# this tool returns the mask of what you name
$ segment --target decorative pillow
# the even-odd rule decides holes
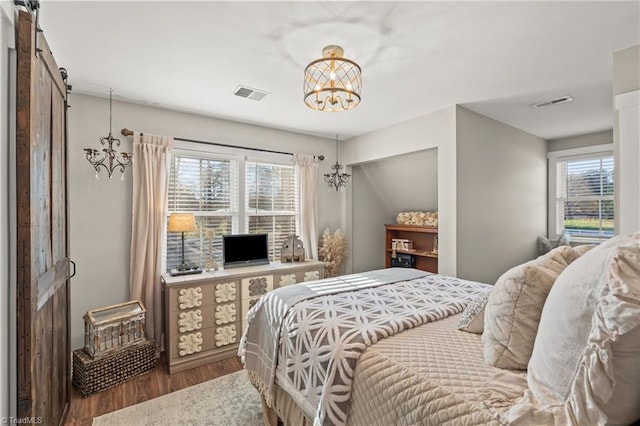
[[[457,328],[462,331],[479,334],[483,332],[484,328],[484,315],[485,307],[491,291],[486,291],[470,302],[466,307],[463,312]]]
[[[538,254],[542,255],[547,253],[553,249],[560,246],[569,245],[570,243],[570,235],[563,233],[555,240],[548,239],[544,237],[538,236],[537,240],[538,250]]]
[[[640,232],[630,235],[618,236],[592,249],[565,269],[553,287],[545,304],[528,371],[527,379],[530,390],[507,414],[507,423],[514,422],[545,424],[630,424],[640,418]]]
[[[482,337],[485,361],[490,365],[501,368],[525,370],[531,355],[538,326],[543,307],[548,294],[557,277],[568,265],[580,256],[571,246],[560,246],[530,262],[515,267],[504,273],[497,281],[485,307],[484,330]]]

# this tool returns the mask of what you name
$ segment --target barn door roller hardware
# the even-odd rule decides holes
[[[35,32],[34,36],[35,40],[35,54],[36,56],[42,51],[38,46],[38,34],[43,32],[39,25],[39,18],[40,2],[37,0],[14,0],[14,5],[22,6],[26,8],[28,12],[35,16]]]

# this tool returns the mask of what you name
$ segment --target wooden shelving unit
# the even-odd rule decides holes
[[[433,252],[438,232],[438,227],[432,227],[403,225],[385,224],[385,267],[391,267],[392,245],[392,239],[408,239],[413,241],[413,250],[407,251],[396,250],[396,253],[406,253],[416,256],[416,268],[426,271],[436,273],[438,272],[438,254]]]

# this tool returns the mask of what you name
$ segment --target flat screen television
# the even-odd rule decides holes
[[[223,267],[228,268],[257,265],[265,264],[269,264],[268,234],[235,234],[223,235]]]

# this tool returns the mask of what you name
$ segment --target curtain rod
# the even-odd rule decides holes
[[[250,147],[238,146],[227,144],[217,143],[184,138],[174,137],[175,140],[212,145],[225,147],[242,149],[263,152],[288,155],[293,155],[293,153],[280,151],[270,150]],[[120,133],[124,136],[133,136],[133,131],[126,128],[123,128]],[[324,155],[313,156],[322,162],[325,158]]]

